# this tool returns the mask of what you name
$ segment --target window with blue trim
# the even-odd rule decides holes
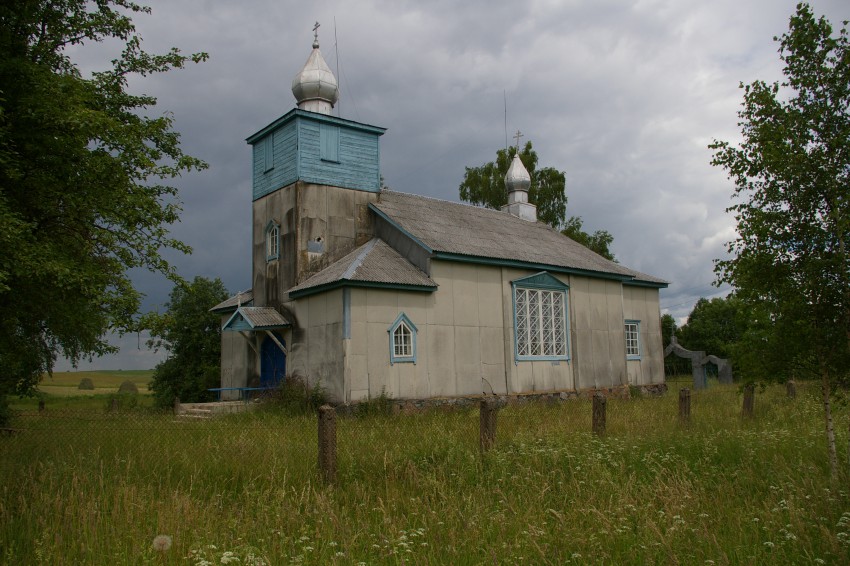
[[[638,360],[641,358],[640,343],[640,321],[632,320],[627,320],[625,323],[625,337],[626,355],[628,360]]]
[[[401,313],[392,325],[388,329],[390,345],[390,358],[391,364],[409,362],[416,363],[416,338],[417,328],[404,313]]]
[[[279,226],[273,221],[267,225],[266,232],[266,243],[267,261],[270,261],[278,259],[280,254],[280,231]]]
[[[517,360],[569,360],[568,341],[567,296],[568,286],[546,272],[537,275],[513,281],[515,352]]]

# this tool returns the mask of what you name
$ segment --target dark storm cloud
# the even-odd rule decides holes
[[[711,139],[737,140],[738,82],[781,79],[781,67],[772,38],[784,32],[797,0],[720,1],[712,2],[650,1],[411,2],[369,1],[282,2],[152,1],[153,15],[135,18],[147,49],[156,53],[177,45],[183,52],[208,51],[209,62],[133,83],[135,89],[159,96],[156,112],[173,112],[186,151],[207,161],[211,169],[177,179],[185,213],[173,233],[194,247],[193,256],[172,258],[184,277],[220,276],[231,292],[250,287],[251,155],[243,139],[294,107],[290,81],[309,55],[314,21],[319,20],[322,51],[332,70],[337,71],[334,31],[338,42],[341,116],[389,128],[382,140],[382,174],[393,189],[455,200],[465,167],[488,162],[505,143],[504,97],[507,101],[507,136],[519,129],[534,143],[542,164],[567,172],[568,214],[583,216],[586,230],[607,229],[614,235],[613,251],[624,265],[671,280],[670,288],[662,292],[662,308],[683,320],[698,297],[715,294],[713,264],[735,234],[732,218],[725,212],[732,189],[723,172],[709,166]],[[97,68],[118,52],[114,43],[79,49],[72,53],[86,71]],[[151,309],[165,302],[171,286],[160,277],[146,275],[137,279]],[[843,0],[815,0],[812,8],[838,26],[850,13]],[[106,367],[122,366],[123,357],[97,362]]]

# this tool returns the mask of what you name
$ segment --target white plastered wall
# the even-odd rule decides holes
[[[338,289],[283,303],[294,320],[293,328],[285,334],[288,352],[287,359],[287,374],[300,376],[308,381],[311,385],[320,384],[324,389],[330,400],[342,403],[345,399],[343,380],[343,290]]]
[[[221,382],[219,386],[223,388],[240,387],[247,387],[248,377],[252,372],[254,367],[253,358],[254,354],[247,341],[239,332],[231,331],[223,331],[221,338]],[[221,400],[232,400],[240,398],[240,393],[236,391],[222,391]],[[231,313],[221,316],[222,327],[229,320]]]
[[[581,389],[591,389],[621,386],[627,382],[624,328],[622,284],[618,281],[577,276],[570,276],[571,346],[577,379],[576,388]]]
[[[623,286],[624,320],[640,320],[640,342],[641,356],[640,360],[628,360],[627,365],[628,376],[630,385],[645,385],[663,383],[664,379],[663,347],[660,328],[660,311],[659,294],[658,289],[633,286]]]

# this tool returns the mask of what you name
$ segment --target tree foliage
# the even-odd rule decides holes
[[[567,221],[561,232],[563,234],[609,260],[616,261],[615,257],[610,250],[610,246],[613,241],[613,237],[607,230],[598,230],[591,234],[587,233],[582,229],[583,223],[582,218],[575,216],[571,216]]]
[[[206,54],[182,55],[175,49],[161,56],[144,53],[130,15],[150,10],[125,0],[24,0],[0,5],[0,317],[4,322],[4,332],[0,334],[0,385],[25,393],[32,390],[43,373],[50,371],[57,354],[76,360],[113,351],[104,338],[106,332],[130,329],[141,298],[127,274],[128,269],[142,267],[177,278],[173,268],[160,252],[168,248],[188,253],[188,246],[170,237],[167,226],[180,218],[176,189],[166,183],[180,173],[205,167],[204,163],[183,153],[169,114],[146,118],[145,110],[155,105],[156,98],[127,92],[129,77],[162,72],[206,59]],[[112,37],[127,43],[111,68],[84,78],[68,55],[68,48]]]
[[[721,358],[734,358],[734,353],[746,328],[747,318],[740,300],[733,295],[726,298],[699,299],[690,313],[687,323],[678,330],[677,335],[679,342],[684,348],[695,351],[703,351],[708,355],[714,355]]]
[[[529,191],[529,202],[537,207],[537,215],[538,219],[608,259],[615,259],[608,249],[614,238],[606,231],[598,231],[592,234],[588,234],[582,230],[582,221],[580,217],[574,216],[566,220],[566,207],[568,200],[565,191],[565,174],[552,167],[538,168],[538,156],[531,141],[527,141],[519,153],[520,159],[531,177],[531,185]],[[517,147],[512,146],[507,149],[498,149],[496,160],[477,167],[466,167],[464,179],[459,188],[460,200],[489,208],[498,209],[507,204],[508,197],[504,179],[512,161],[517,152]]]
[[[738,237],[727,246],[732,259],[716,262],[718,281],[733,284],[737,294],[754,312],[754,327],[745,338],[762,360],[776,367],[776,360],[784,361],[785,371],[777,377],[766,373],[761,378],[786,377],[792,369],[811,371],[822,379],[833,470],[836,464],[829,406],[829,388],[846,375],[850,353],[850,264],[846,247],[850,231],[850,42],[845,28],[836,35],[826,18],[816,18],[807,4],[800,4],[790,20],[789,31],[777,39],[785,78],[782,83],[754,82],[745,86],[743,106],[739,114],[743,140],[739,148],[717,140],[710,147],[715,151],[713,164],[725,168],[735,184],[734,195],[739,202],[728,209],[736,215]]]
[[[156,349],[163,348],[169,352],[169,357],[155,368],[151,388],[158,406],[165,407],[171,406],[176,397],[185,402],[200,402],[212,400],[213,396],[206,389],[218,386],[220,379],[221,327],[219,315],[209,312],[210,307],[226,299],[229,293],[219,278],[212,280],[196,276],[192,283],[178,283],[171,291],[165,314],[148,313],[142,317],[142,324],[149,329],[152,337],[147,345]]]

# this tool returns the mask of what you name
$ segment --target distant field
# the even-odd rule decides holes
[[[88,371],[54,372],[52,376],[46,374],[39,385],[39,391],[54,396],[104,395],[117,392],[121,384],[127,380],[132,381],[139,388],[139,393],[145,395],[150,393],[148,388],[153,374],[153,370],[104,370],[100,371]],[[88,378],[92,380],[96,390],[80,390],[78,386],[83,378]]]

